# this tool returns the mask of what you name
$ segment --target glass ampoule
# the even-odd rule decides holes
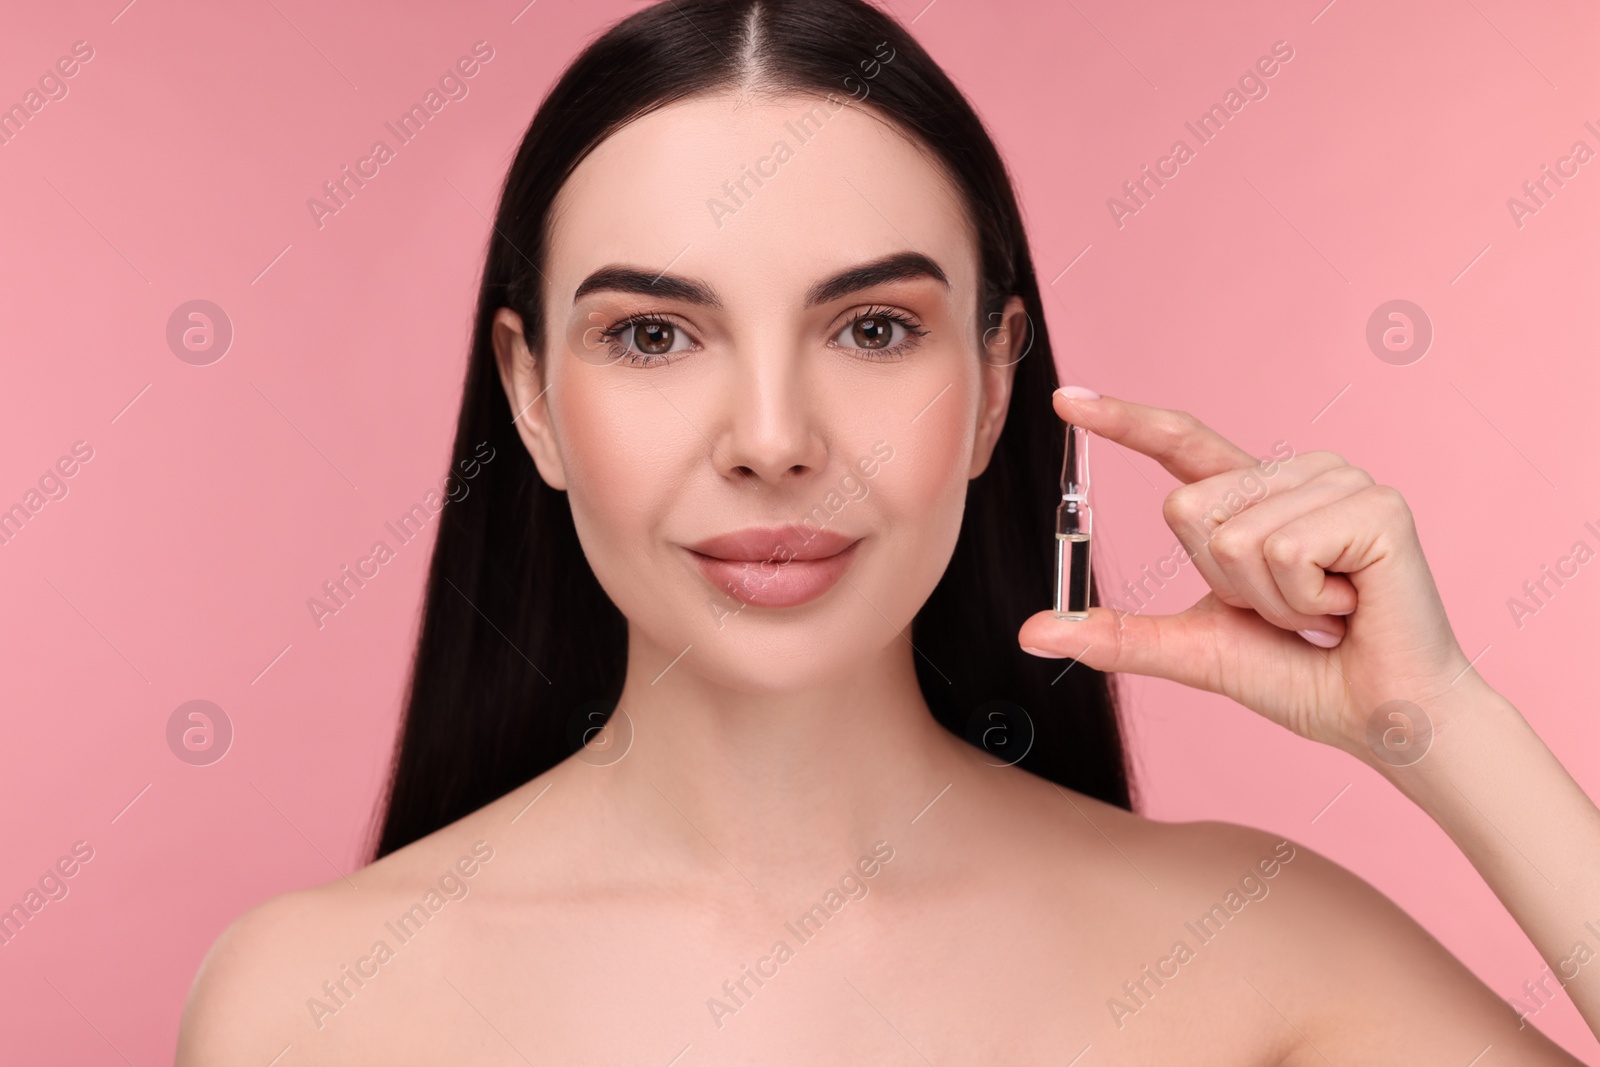
[[[1065,453],[1061,478],[1061,500],[1056,513],[1056,560],[1054,618],[1086,619],[1089,606],[1091,581],[1090,567],[1092,514],[1088,503],[1089,472],[1087,452],[1088,432],[1081,426],[1069,423],[1066,427]]]

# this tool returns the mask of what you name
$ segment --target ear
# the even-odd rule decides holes
[[[982,401],[968,476],[969,480],[982,474],[989,462],[1005,421],[1011,397],[1016,366],[1031,346],[1031,322],[1020,296],[1013,295],[1007,301],[1002,311],[993,315],[996,321],[984,332],[982,362],[980,366]]]
[[[547,389],[543,365],[533,357],[525,337],[521,317],[508,308],[502,307],[496,310],[492,330],[492,340],[498,372],[512,412],[518,433],[533,460],[542,479],[553,489],[564,491],[567,487],[563,466],[551,424]]]

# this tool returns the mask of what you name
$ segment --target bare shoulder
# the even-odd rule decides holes
[[[1196,955],[1226,945],[1241,992],[1295,1038],[1284,1064],[1324,1064],[1328,1062],[1413,1063],[1431,1059],[1469,1063],[1489,1049],[1522,1064],[1579,1064],[1516,1012],[1400,906],[1355,872],[1289,836],[1223,821],[1164,823],[1122,813],[1111,818],[1160,861],[1154,864],[1183,903]]]
[[[1402,908],[1354,871],[1287,835],[1224,821],[1167,822],[1153,819],[1028,774],[1020,774],[995,793],[1017,828],[999,847],[1051,853],[1036,869],[1068,921],[1109,956],[1135,950],[1148,967],[1111,1005],[1114,1015],[1135,1014],[1157,1000],[1170,1005],[1155,1014],[1170,1017],[1184,998],[1207,1002],[1207,1027],[1234,1025],[1240,1033],[1278,1033],[1285,1065],[1340,1063],[1405,1064],[1428,1061],[1470,1063],[1488,1048],[1516,1063],[1573,1065],[1580,1063],[1519,1015]],[[1081,916],[1095,916],[1086,929]]]
[[[175,1063],[179,1066],[259,1062],[264,1050],[268,1059],[285,1045],[290,1022],[297,1014],[296,994],[315,969],[315,945],[326,942],[340,924],[339,913],[349,905],[343,893],[356,892],[338,883],[344,891],[332,884],[292,891],[275,896],[238,917],[217,937],[199,967],[184,1008]]]
[[[475,813],[365,867],[322,884],[276,895],[239,916],[216,938],[197,971],[182,1015],[176,1060],[177,1067],[265,1063],[291,1045],[315,1037],[323,1043],[324,1015],[333,1015],[360,986],[362,974],[373,977],[400,943],[427,924],[440,925],[439,915],[483,880],[479,872],[494,856],[493,846],[476,835],[481,829],[480,813]],[[345,1026],[344,1034],[355,1037],[354,1027]],[[381,942],[387,952],[370,952]]]

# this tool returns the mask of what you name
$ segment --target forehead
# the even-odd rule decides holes
[[[722,94],[697,96],[657,110],[616,131],[583,160],[560,190],[551,213],[548,279],[556,314],[571,308],[577,282],[602,265],[630,264],[704,279],[733,305],[749,297],[796,303],[814,280],[844,267],[908,249],[926,254],[944,269],[954,298],[976,293],[977,252],[974,234],[959,195],[931,156],[846,94],[825,98],[798,94],[766,99]]]

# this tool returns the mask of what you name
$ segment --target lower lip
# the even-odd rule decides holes
[[[838,582],[850,565],[860,543],[859,539],[837,554],[821,559],[755,562],[723,560],[687,550],[704,575],[714,586],[745,604],[760,607],[793,607],[809,602],[823,595]]]

